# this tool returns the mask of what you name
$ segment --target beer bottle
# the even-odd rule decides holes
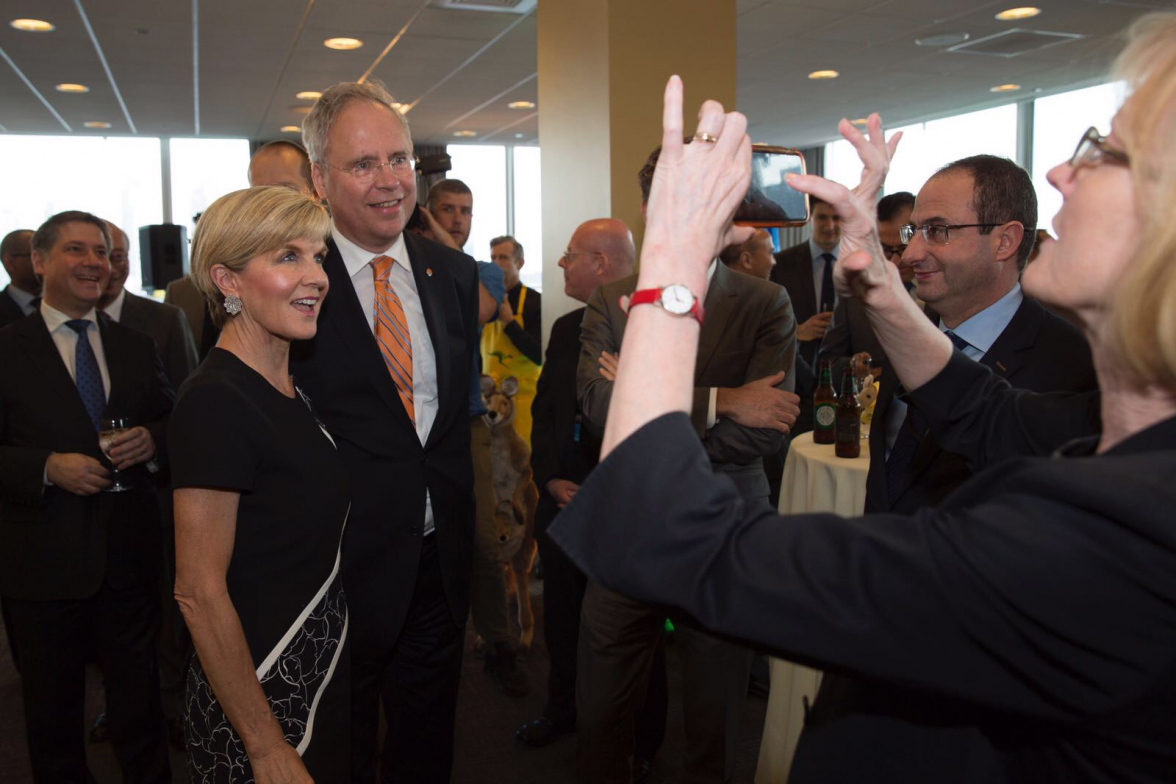
[[[836,409],[835,440],[835,453],[837,457],[848,458],[856,458],[860,456],[861,407],[857,397],[858,393],[857,379],[852,367],[847,367],[844,372],[842,386]]]
[[[821,361],[820,368],[819,383],[814,392],[813,407],[814,428],[813,433],[813,442],[817,444],[834,444],[836,440],[835,429],[837,398],[837,392],[833,385],[832,378],[832,360],[826,359]]]

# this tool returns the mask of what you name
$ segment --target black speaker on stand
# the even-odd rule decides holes
[[[143,286],[145,290],[154,290],[166,288],[167,284],[182,277],[189,272],[188,244],[185,226],[171,224],[141,226],[139,232],[139,243]]]

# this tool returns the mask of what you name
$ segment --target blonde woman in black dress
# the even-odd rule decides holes
[[[346,479],[332,441],[287,370],[290,342],[312,337],[329,282],[321,266],[331,222],[324,209],[304,195],[283,187],[260,187],[231,193],[214,202],[202,216],[193,240],[192,277],[222,329],[217,345],[182,388],[170,423],[177,543],[176,595],[197,651],[188,675],[184,715],[189,774],[194,782],[279,782],[344,781],[348,779],[349,719],[346,642],[347,613],[339,567],[339,546],[349,507]]]

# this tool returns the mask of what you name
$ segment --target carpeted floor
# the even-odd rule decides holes
[[[540,628],[535,633],[536,646],[521,665],[532,681],[532,694],[515,700],[503,694],[482,671],[482,660],[473,652],[473,632],[469,630],[458,706],[453,784],[559,784],[575,782],[575,739],[572,735],[543,749],[531,750],[513,740],[514,729],[540,714],[544,703],[547,666],[547,655]],[[0,780],[6,784],[31,784],[19,684],[4,635],[0,627]],[[665,784],[678,781],[682,768],[683,737],[680,704],[680,666],[677,653],[671,644],[667,657],[671,698],[666,740],[652,769],[651,784]],[[766,706],[766,698],[749,695],[741,729],[734,783],[747,784],[753,782]],[[99,784],[114,784],[121,779],[109,744],[87,744],[91,768]],[[87,728],[102,706],[102,693],[97,671],[89,673],[86,716]],[[182,756],[172,749],[173,782],[187,782]],[[537,622],[542,623],[542,580],[532,582]]]

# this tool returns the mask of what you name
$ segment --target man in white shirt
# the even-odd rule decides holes
[[[352,781],[375,780],[379,703],[383,703],[387,727],[381,776],[384,781],[449,782],[454,717],[472,565],[474,507],[469,418],[470,369],[476,347],[479,292],[475,262],[465,255],[403,231],[417,200],[413,148],[408,126],[383,89],[369,83],[345,83],[326,90],[304,122],[304,142],[312,162],[315,188],[330,205],[334,226],[325,265],[330,284],[315,338],[292,348],[291,369],[337,443],[341,457],[351,477],[352,505],[343,547],[343,569],[349,608],[352,674]]]
[[[39,782],[88,781],[81,723],[86,657],[95,650],[103,670],[107,697],[109,736],[126,781],[170,783],[156,660],[161,550],[159,516],[148,466],[164,437],[172,396],[148,336],[98,317],[96,306],[110,271],[105,223],[86,212],[66,212],[50,218],[33,236],[33,265],[45,283],[40,309],[0,333],[0,366],[11,370],[0,375],[0,592],[8,612],[9,631],[21,653],[22,687],[33,776]],[[115,438],[105,457],[99,446],[99,433],[111,416],[129,420],[130,428]],[[125,492],[110,492],[110,467],[118,468]]]

